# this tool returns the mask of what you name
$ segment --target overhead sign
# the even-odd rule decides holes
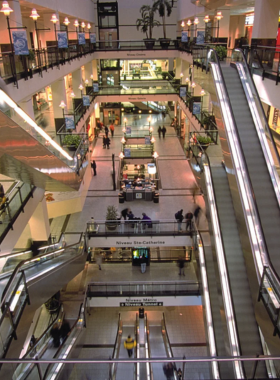
[[[127,302],[120,302],[120,307],[124,307],[137,306],[137,307],[144,306],[163,306],[163,302],[159,302],[153,301],[145,302],[133,301],[134,300]]]
[[[183,235],[178,233],[178,236],[131,236],[133,237],[127,236],[106,236],[106,244],[111,247],[129,247],[142,246],[146,247],[159,246],[167,246],[165,247],[174,246],[192,246],[192,239],[187,235]],[[104,244],[104,237],[100,236],[100,238],[97,233],[96,235],[90,237],[89,242],[89,247],[102,247]],[[177,222],[175,226],[177,227]],[[149,233],[147,230],[147,234]]]

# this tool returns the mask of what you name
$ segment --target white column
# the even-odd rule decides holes
[[[74,92],[76,96],[80,95],[79,85],[82,83],[82,74],[81,69],[75,70],[77,71],[72,72],[72,87]]]
[[[64,77],[51,84],[52,96],[53,109],[54,113],[54,118],[62,118],[63,114],[62,110],[59,106],[62,100],[66,105],[67,103],[67,98],[66,94],[65,81]],[[65,107],[65,113],[67,111]]]
[[[93,61],[90,62],[84,65],[84,79],[87,79],[91,84],[91,76],[93,73]]]
[[[181,70],[182,70],[181,65],[182,60],[180,58],[176,58],[176,65],[175,78],[178,78],[176,79],[180,78]]]
[[[252,39],[257,38],[276,39],[277,35],[278,27],[278,21],[280,5],[280,0],[255,0],[254,17],[254,22],[252,34]]]
[[[241,37],[244,37],[245,35],[245,16],[243,15],[240,15],[236,16],[231,16],[230,19],[229,31],[230,45],[229,47],[232,49],[235,45],[235,40]]]
[[[43,198],[43,199],[38,205],[35,211],[30,219],[28,223],[30,227],[32,241],[45,241],[49,238],[50,232],[49,220],[48,215],[47,207],[45,198]]]

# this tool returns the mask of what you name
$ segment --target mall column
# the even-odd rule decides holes
[[[67,105],[66,87],[64,77],[63,77],[51,84],[52,94],[52,101],[54,114],[54,118],[61,118],[63,117],[63,113],[61,107],[59,107],[59,106],[62,100]],[[65,113],[67,113],[66,108],[65,109]]]
[[[255,0],[254,18],[254,22],[252,34],[252,38],[251,45],[276,46],[276,40],[278,29],[278,23],[280,4],[280,0]]]

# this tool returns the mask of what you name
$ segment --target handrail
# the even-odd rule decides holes
[[[144,314],[144,318],[145,332],[146,332],[145,337],[145,358],[151,358],[150,342],[149,335],[150,331],[149,330],[149,326],[147,317],[147,313]],[[152,366],[150,362],[146,363],[146,368],[147,376],[147,380],[153,380],[153,373]]]
[[[118,326],[115,340],[114,345],[113,353],[112,354],[112,358],[114,359],[118,357],[118,353],[120,348],[120,343],[117,345],[120,335],[121,321],[121,313],[119,313],[118,324]],[[114,379],[115,374],[116,370],[116,368],[115,364],[112,364],[112,366],[110,370],[111,374],[111,378]]]
[[[165,347],[167,354],[167,355],[169,358],[173,358],[173,354],[171,345],[167,330],[165,316],[164,311],[162,314],[162,320],[165,336],[165,340],[164,337],[164,335],[163,338]],[[173,367],[173,374],[174,380],[178,380],[177,372],[177,368],[176,363],[172,363]]]
[[[7,297],[11,288],[11,286],[16,276],[21,270],[21,269],[24,265],[32,262],[54,253],[58,251],[58,249],[54,249],[53,251],[36,256],[36,257],[21,261],[14,270],[3,292],[1,302],[0,308],[1,310],[4,305]],[[66,248],[67,249],[80,243],[84,234],[82,233],[81,232],[79,241],[75,243],[62,248],[64,252]]]

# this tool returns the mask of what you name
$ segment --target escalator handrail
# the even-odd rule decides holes
[[[228,103],[236,132],[236,135],[240,148],[242,147],[240,137],[237,131],[235,118],[234,115],[231,104],[230,99],[225,82],[218,56],[215,50],[211,49],[214,54],[216,58],[216,62],[214,62],[218,65],[223,84],[227,99],[228,99]],[[247,177],[248,182],[250,189],[250,191],[252,195],[252,201],[254,204],[255,211],[257,215],[260,225],[261,226],[261,220],[256,202],[256,199],[251,180],[249,175],[248,174]],[[263,234],[262,227],[261,227],[263,244],[267,253],[266,258],[268,261],[272,270],[276,277],[279,283],[279,288],[280,286],[280,279],[277,273],[276,273],[272,264],[269,257],[267,245],[265,237]],[[245,159],[243,150],[241,148],[239,151],[242,157],[242,160],[245,167],[246,171],[247,174],[249,173],[248,167]]]
[[[144,321],[146,332],[146,340],[148,351],[148,358],[151,358],[150,340],[149,337],[149,326],[147,317],[147,313],[145,313],[144,317]],[[149,362],[150,377],[150,380],[153,380],[153,375],[152,364],[153,363]]]
[[[0,308],[2,308],[6,301],[6,299],[9,293],[9,291],[14,280],[17,274],[21,271],[23,266],[35,259],[33,258],[29,258],[31,259],[24,260],[19,263],[14,270],[7,284],[4,289],[2,296]],[[64,251],[67,249],[80,243],[84,234],[85,233],[81,233],[79,241],[73,244],[63,247]],[[36,260],[42,258],[46,255],[50,255],[59,249],[55,249],[50,252],[46,253],[36,256]]]
[[[83,309],[84,303],[83,301],[80,305],[78,316],[69,333],[68,336],[59,347],[55,353],[53,357],[56,358],[60,355],[59,354],[67,341],[69,337],[76,327],[81,317],[81,313],[84,308],[84,314],[85,312],[85,306]],[[46,380],[49,370],[51,366],[56,364],[58,363],[51,363],[47,366],[43,380]],[[57,376],[60,372],[63,366],[61,366],[60,370],[57,374]],[[70,353],[69,351],[68,355]]]
[[[163,319],[163,326],[165,330],[165,335],[167,342],[168,347],[165,348],[169,350],[170,350],[171,356],[172,359],[174,357],[172,349],[170,342],[169,336],[167,330],[165,316],[164,312],[162,313]],[[177,371],[177,367],[175,362],[172,363],[173,366],[174,380],[178,380]]]
[[[268,131],[270,139],[271,139],[272,143],[277,159],[280,168],[280,158],[279,153],[276,146],[274,139],[272,135],[271,130],[268,125],[267,121],[261,102],[255,83],[253,79],[252,74],[249,67],[243,51],[244,50],[242,50],[238,48],[233,49],[237,51],[241,54],[243,62],[249,74],[250,78],[250,84],[251,82],[258,102],[258,109],[260,109],[262,114],[262,117],[266,124],[266,130]]]

